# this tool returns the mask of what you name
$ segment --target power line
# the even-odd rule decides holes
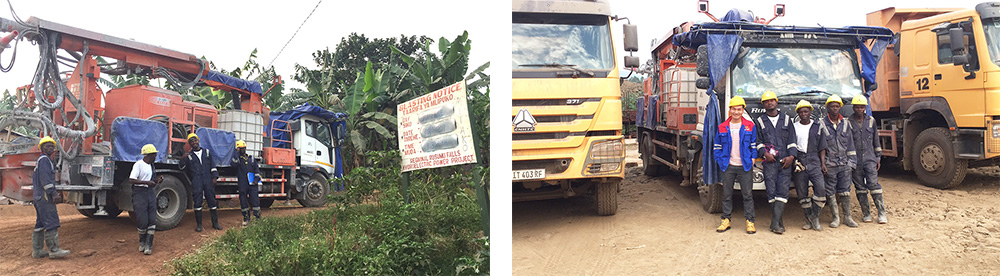
[[[302,27],[315,11],[322,2],[322,0],[319,0],[316,5],[306,18],[303,21],[298,28],[284,45],[278,53],[272,60],[269,64],[268,67],[270,67],[273,63],[297,34]]]

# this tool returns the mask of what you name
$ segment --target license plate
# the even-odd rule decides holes
[[[545,178],[545,169],[531,169],[527,170],[517,170],[513,171],[513,180],[523,180],[540,179]]]

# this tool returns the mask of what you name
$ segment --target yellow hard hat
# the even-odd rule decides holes
[[[243,148],[247,147],[247,146],[245,142],[246,141],[240,140],[236,142],[235,145],[236,148]]]
[[[836,102],[840,104],[840,105],[844,105],[843,104],[842,98],[837,95],[833,95],[829,97],[828,98],[825,105],[827,105],[832,102]]]
[[[737,106],[741,105],[745,107],[746,106],[745,101],[742,97],[738,96],[734,96],[730,101],[729,107]]]
[[[868,105],[868,101],[866,100],[864,96],[859,95],[854,97],[851,104],[854,105],[863,105],[867,106]]]
[[[199,138],[195,133],[191,133],[187,136],[187,140],[190,140],[192,138]]]
[[[52,145],[57,145],[56,141],[52,138],[49,136],[45,136],[39,141],[38,146],[41,147],[42,145],[43,144],[49,142],[54,144]]]
[[[772,99],[777,100],[777,98],[776,94],[772,91],[768,90],[763,94],[761,98],[761,102],[763,102],[767,100],[771,100]]]
[[[154,145],[150,144],[145,144],[141,149],[141,154],[144,155],[156,153],[158,153]]]
[[[800,110],[798,109],[805,107],[810,109],[811,110],[813,109],[812,105],[809,101],[805,100],[800,100],[797,104],[795,110],[797,112]]]

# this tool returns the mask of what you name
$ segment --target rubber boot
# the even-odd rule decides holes
[[[819,220],[819,214],[823,207],[818,204],[816,203],[818,202],[813,202],[812,206],[811,207],[812,217],[810,220],[810,226],[811,224],[813,230],[820,231],[823,229]]]
[[[868,193],[858,193],[857,198],[861,207],[861,210],[863,218],[862,221],[866,223],[870,223],[874,221],[873,220],[870,210],[868,199]]]
[[[777,234],[782,234],[786,230],[783,226],[782,217],[785,203],[780,201],[775,201],[772,205],[772,218],[770,227],[770,231]]]
[[[247,226],[249,223],[250,219],[250,215],[249,211],[241,211],[241,213],[243,216],[242,226]]]
[[[806,220],[804,225],[802,226],[802,230],[807,230],[812,229],[811,221],[813,216],[812,213],[813,211],[812,206],[815,204],[810,204],[809,202],[801,203],[803,206],[804,204],[803,209],[804,216]]]
[[[60,249],[58,239],[58,229],[54,229],[49,231],[46,231],[44,236],[45,242],[48,246],[49,250],[49,258],[59,258],[67,256],[71,252],[68,250]]]
[[[827,198],[827,206],[829,206],[832,212],[832,222],[828,225],[832,228],[836,228],[840,226],[840,215],[838,202],[836,197],[832,196]]]
[[[223,230],[223,228],[219,225],[218,221],[218,217],[217,210],[210,210],[210,214],[212,222],[212,227],[217,230]]]
[[[841,207],[843,215],[842,220],[843,218],[843,224],[849,227],[855,228],[859,225],[852,219],[850,205],[850,195],[838,195],[838,201]]]
[[[252,210],[252,212],[254,217],[259,220],[260,218],[261,220],[261,212],[259,207],[257,207]]]
[[[202,215],[201,210],[195,210],[194,212],[197,225],[195,230],[196,232],[200,232],[203,230],[202,225]]]
[[[32,234],[32,258],[43,258],[48,256],[48,252],[44,251],[44,230],[39,231],[34,231]]]
[[[152,251],[152,247],[154,234],[147,234],[146,237],[145,243],[146,247],[143,253],[146,255],[151,255]]]
[[[139,252],[144,252],[147,247],[146,242],[146,240],[147,234],[140,234],[139,237]]]
[[[878,223],[881,224],[886,224],[887,222],[886,211],[884,202],[883,198],[883,194],[879,193],[880,194],[872,194],[873,201],[877,210],[878,216]]]

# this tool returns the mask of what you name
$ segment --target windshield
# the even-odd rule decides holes
[[[986,39],[988,51],[991,59],[995,64],[1000,65],[1000,19],[984,19],[983,24],[984,32]]]
[[[611,69],[614,65],[614,59],[611,44],[609,19],[605,16],[571,15],[524,15],[515,14],[512,29],[512,69],[537,68],[547,65],[554,66],[560,65],[577,67],[583,69]]]
[[[779,98],[783,95],[796,94],[806,96],[813,95],[824,99],[831,95],[838,95],[847,100],[863,93],[857,65],[853,57],[853,51],[846,49],[801,48],[760,48],[750,47],[744,57],[735,61],[731,74],[734,94],[748,98],[760,98],[763,93],[768,90],[774,91]]]

